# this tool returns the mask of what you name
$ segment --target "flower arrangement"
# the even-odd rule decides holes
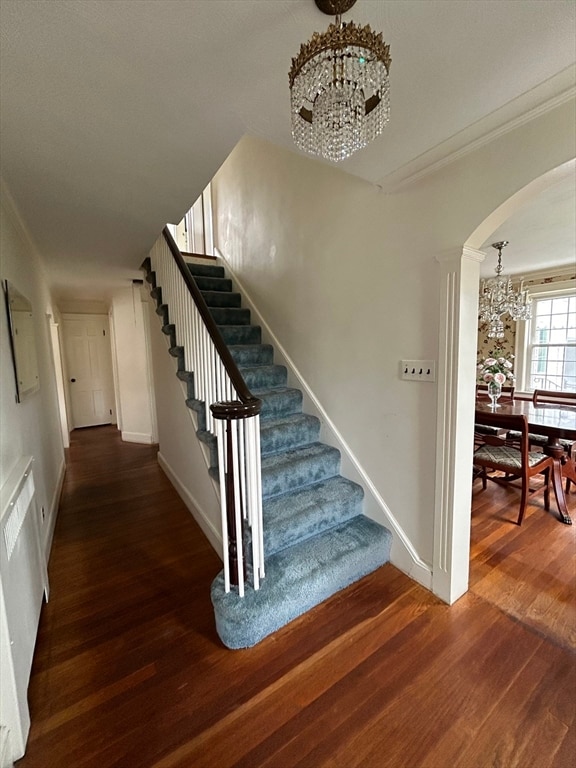
[[[512,372],[513,365],[510,358],[501,357],[497,358],[489,357],[479,363],[477,367],[480,378],[487,383],[494,381],[502,386],[507,380],[514,381],[514,376]]]

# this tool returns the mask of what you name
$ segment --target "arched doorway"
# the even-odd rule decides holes
[[[533,180],[499,206],[473,231],[463,247],[439,259],[441,268],[441,303],[438,392],[436,493],[435,505],[433,572],[433,592],[447,602],[452,603],[468,590],[470,539],[470,470],[472,463],[475,368],[478,325],[477,319],[479,272],[485,254],[478,249],[503,222],[528,202],[569,173],[574,174],[576,161],[571,160]]]

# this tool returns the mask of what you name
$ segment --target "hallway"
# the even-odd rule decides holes
[[[208,588],[221,563],[156,462],[156,447],[124,443],[113,426],[73,431],[65,481],[49,569],[52,599],[43,609],[29,694],[32,726],[26,755],[17,768],[262,768],[321,768],[449,768],[569,768],[575,746],[573,583],[574,532],[531,504],[522,528],[486,522],[492,512],[486,495],[474,493],[473,531],[481,531],[473,545],[472,591],[448,608],[389,564],[345,590],[251,649],[231,652],[221,645],[215,630]],[[566,611],[548,633],[545,614],[537,627],[523,619],[518,603],[525,591],[515,591],[514,612],[497,603],[488,573],[504,562],[514,563],[516,581],[549,593],[548,609],[560,595],[568,595]],[[564,543],[555,550],[559,572],[554,580],[537,576],[538,562],[513,557],[513,548],[529,549],[531,528],[538,531],[537,548],[544,552],[547,535]],[[571,494],[570,507],[576,511],[576,494]]]

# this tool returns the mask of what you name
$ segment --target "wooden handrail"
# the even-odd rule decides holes
[[[241,408],[237,402],[212,404],[211,409],[215,418],[230,420],[248,418],[260,413],[262,401],[253,395],[246,385],[229,350],[222,337],[201,292],[192,276],[182,255],[168,228],[164,226],[163,235],[188,289],[193,298],[199,313],[242,405]]]

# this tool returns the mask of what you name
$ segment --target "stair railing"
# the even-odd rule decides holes
[[[170,323],[175,327],[176,346],[182,349],[185,370],[193,373],[195,399],[205,402],[206,429],[217,438],[225,588],[228,593],[231,585],[237,586],[239,595],[243,597],[247,571],[251,571],[253,587],[257,591],[265,574],[263,537],[259,415],[262,403],[248,389],[213,319],[209,309],[168,229],[164,228],[162,235],[156,242],[143,266],[154,289],[161,288],[161,302],[168,306]],[[251,528],[251,563],[248,567],[244,543],[244,524]]]

